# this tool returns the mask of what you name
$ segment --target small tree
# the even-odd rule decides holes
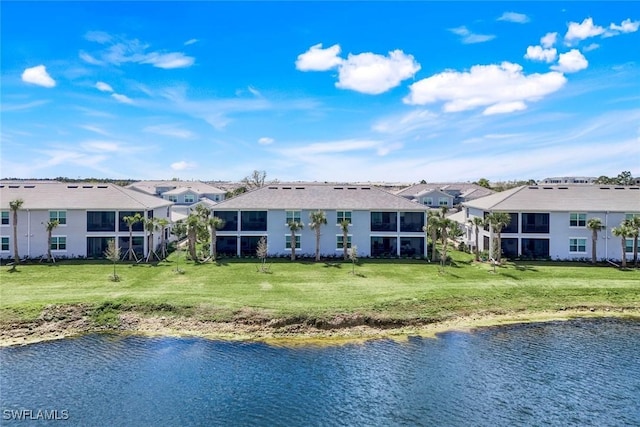
[[[596,264],[597,260],[597,246],[598,232],[604,229],[601,218],[591,218],[587,221],[586,228],[592,231],[592,264]]]
[[[318,210],[309,214],[310,220],[309,227],[315,231],[316,240],[315,251],[315,261],[320,261],[320,245],[321,229],[322,225],[326,225],[327,223],[326,213],[323,211]]]
[[[349,227],[351,224],[349,220],[345,219],[341,221],[339,225],[341,229],[343,236],[343,257],[346,261],[349,257],[348,251],[349,247],[348,240]]]
[[[213,216],[207,220],[207,224],[209,228],[210,232],[210,257],[215,263],[217,256],[217,230],[224,228],[225,221],[223,219],[216,216]]]
[[[17,231],[18,221],[18,210],[20,210],[24,202],[25,201],[19,198],[9,202],[9,207],[12,212],[13,220],[12,229],[13,227],[13,235],[14,257],[14,263],[13,268],[14,270],[20,261],[18,250],[18,235]]]
[[[51,251],[52,235],[52,231],[59,225],[59,221],[57,220],[49,220],[45,225],[47,232],[47,262],[52,262],[53,258]]]
[[[489,223],[496,235],[494,251],[494,254],[490,254],[499,265],[501,262],[501,233],[502,229],[509,225],[511,217],[508,213],[504,212],[492,212],[487,216],[486,221]]]
[[[160,250],[162,259],[166,258],[167,256],[166,243],[165,234],[168,224],[169,226],[169,221],[165,218],[159,218],[157,221],[158,228],[161,234],[161,243],[160,241],[161,248]]]
[[[484,227],[484,219],[481,217],[474,217],[470,219],[469,218],[468,223],[473,227],[475,236],[475,248],[474,252],[475,256],[475,260],[476,262],[480,261],[479,252],[479,231],[481,227]]]
[[[259,240],[257,246],[256,252],[256,256],[261,260],[260,272],[265,273],[267,270],[266,264],[266,260],[268,253],[268,248],[266,236],[262,236]]]
[[[352,245],[350,249],[349,250],[349,259],[351,260],[352,264],[352,274],[355,275],[355,264],[357,263],[358,259],[358,252],[357,245]]]
[[[117,247],[114,238],[108,241],[107,248],[104,253],[104,257],[113,262],[113,275],[109,277],[111,281],[119,281],[120,279],[119,275],[116,272],[116,264],[120,259],[120,248]]]
[[[291,247],[291,259],[292,261],[296,259],[296,245],[297,241],[296,236],[296,232],[302,230],[304,226],[303,222],[293,221],[289,221],[288,226],[291,233],[290,239],[291,241],[290,245]]]
[[[137,262],[137,257],[133,248],[133,225],[143,220],[143,217],[137,212],[133,215],[123,217],[124,222],[127,224],[129,231],[129,247],[127,251],[128,259],[130,261],[136,260]]]

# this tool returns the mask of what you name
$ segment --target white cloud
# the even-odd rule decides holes
[[[379,94],[387,91],[397,86],[404,80],[413,77],[421,67],[414,59],[413,55],[408,55],[399,50],[394,50],[386,56],[370,53],[364,53],[355,55],[349,54],[348,58],[339,66],[339,80],[336,84],[337,88],[349,89],[368,94]]]
[[[507,62],[498,65],[475,65],[468,72],[446,71],[421,80],[410,86],[410,94],[404,98],[404,102],[411,105],[423,105],[440,101],[444,101],[443,111],[448,112],[455,112],[469,110],[485,106],[484,114],[506,113],[526,109],[526,102],[537,101],[563,87],[567,80],[560,72],[550,72],[543,74],[535,74],[525,75],[520,65]]]
[[[579,50],[573,49],[566,53],[559,55],[558,64],[551,67],[551,69],[561,72],[566,73],[571,73],[579,71],[588,68],[588,62]]]
[[[113,88],[108,84],[100,81],[96,83],[95,86],[98,90],[105,92],[114,92]]]
[[[104,49],[93,54],[91,54],[81,51],[79,55],[86,62],[96,65],[112,64],[118,66],[124,63],[132,63],[149,64],[159,68],[167,69],[191,67],[195,62],[195,58],[188,56],[181,52],[165,52],[159,51],[147,52],[149,45],[136,39],[128,39],[121,37],[114,37],[102,32],[89,32],[85,37],[86,39],[106,46]]]
[[[631,19],[627,19],[622,21],[620,25],[616,25],[615,23],[611,23],[609,27],[609,31],[605,32],[604,36],[612,36],[617,35],[621,33],[629,33],[638,31],[640,25],[640,21],[631,21]]]
[[[341,50],[338,44],[326,49],[322,49],[322,43],[313,46],[306,52],[298,56],[296,63],[296,69],[303,71],[325,71],[337,67],[338,71],[338,80],[335,85],[342,89],[348,89],[367,94],[378,94],[383,93],[399,85],[403,80],[413,77],[417,71],[421,68],[412,55],[406,54],[400,50],[391,51],[387,56],[367,52],[359,54],[349,54],[346,60],[337,56]]]
[[[528,16],[524,14],[513,12],[504,12],[498,19],[498,21],[506,21],[510,22],[523,24],[524,23],[528,23],[530,20]]]
[[[453,28],[448,30],[455,34],[460,36],[463,44],[472,44],[486,42],[491,40],[495,38],[495,35],[486,35],[473,33],[464,26]]]
[[[116,93],[112,93],[111,96],[119,102],[127,104],[132,104],[135,102],[134,101],[125,95],[120,94]]]
[[[44,65],[38,65],[38,66],[27,68],[24,70],[21,77],[24,82],[33,84],[49,88],[55,87],[56,83],[54,79],[48,74]]]
[[[529,46],[525,55],[524,54],[524,58],[536,61],[541,61],[549,63],[554,62],[557,56],[557,52],[555,48],[545,49],[540,46]]]
[[[195,62],[195,58],[187,56],[182,53],[178,52],[162,54],[155,52],[145,56],[145,59],[139,61],[140,63],[151,64],[156,67],[166,69],[183,68],[190,67]]]
[[[105,32],[101,31],[90,31],[85,34],[85,39],[91,41],[102,44],[106,44],[112,40],[112,36]]]
[[[117,152],[121,150],[121,145],[115,142],[105,141],[86,141],[81,144],[81,146],[85,151],[94,152]]]
[[[197,164],[193,162],[181,161],[173,163],[170,166],[171,169],[175,171],[181,171],[195,169],[197,166]]]
[[[90,64],[95,65],[104,65],[105,63],[95,58],[89,54],[83,51],[79,51],[79,57],[84,61]]]
[[[568,26],[568,30],[564,37],[565,43],[570,44],[574,42],[601,35],[605,32],[604,28],[600,26],[594,25],[593,20],[591,17],[584,19],[582,23],[570,22]]]
[[[193,38],[185,42],[184,43],[185,46],[191,45],[197,43],[199,40],[195,38]]]
[[[551,32],[549,33],[548,33],[540,39],[540,43],[542,47],[546,49],[550,48],[556,44],[558,32]]]
[[[322,42],[313,46],[306,52],[299,55],[296,61],[296,69],[303,71],[325,71],[335,67],[342,63],[342,59],[338,56],[341,51],[341,47],[337,44],[325,49],[322,48]]]
[[[188,130],[180,128],[176,125],[167,124],[165,125],[158,125],[148,126],[143,129],[144,132],[154,133],[160,135],[178,138],[183,139],[188,139],[194,137],[194,133]]]
[[[273,138],[267,137],[263,137],[258,139],[258,143],[261,145],[268,145],[272,144],[275,140]]]
[[[586,46],[582,49],[584,51],[582,52],[587,52],[595,50],[599,48],[600,46],[599,44],[595,43],[591,43],[590,45]]]

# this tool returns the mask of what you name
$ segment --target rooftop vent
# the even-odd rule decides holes
[[[78,188],[78,186],[76,185],[68,185],[67,188],[74,189],[74,188]]]
[[[293,188],[291,187],[282,187],[283,190],[290,190]]]
[[[294,189],[299,190],[303,190],[306,188],[304,187],[297,187]]]
[[[567,187],[558,187],[558,189],[562,190],[566,190],[569,188]]]
[[[540,187],[535,186],[531,186],[527,188],[534,190],[536,190]]]
[[[96,187],[99,188],[104,189],[108,188],[108,186],[102,185],[102,186],[100,185]]]
[[[16,185],[9,185],[9,188],[20,188],[20,186]]]
[[[601,190],[608,190],[611,188],[609,187],[600,187]]]
[[[35,185],[25,185],[24,188],[35,188]]]
[[[86,189],[89,188],[93,188],[93,186],[91,185],[84,185],[81,187]]]
[[[341,187],[334,187],[334,190],[342,190],[345,188]]]
[[[279,188],[276,186],[271,186],[267,188],[271,189],[275,189],[274,190]]]

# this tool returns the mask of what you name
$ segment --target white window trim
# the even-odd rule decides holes
[[[351,226],[353,223],[353,211],[349,210],[337,210],[336,213],[336,217],[337,221],[336,225],[339,226],[340,226],[341,221],[339,218],[339,217],[338,213],[342,212],[342,213],[347,213],[347,212],[351,214],[350,216],[349,223]],[[343,218],[345,215],[343,214]]]
[[[352,247],[353,243],[353,236],[352,234],[348,234],[347,237],[348,242],[346,243],[348,244],[347,249],[349,249]],[[338,239],[344,237],[344,235],[342,234],[336,234],[336,251],[342,251],[345,249],[337,247]],[[349,242],[350,240],[350,244]]]
[[[6,253],[10,252],[11,248],[11,238],[8,236],[1,236],[2,239],[5,239],[6,237],[7,241],[8,249],[6,250],[2,250],[1,247],[1,240],[0,243],[0,252]]]
[[[297,234],[295,235],[296,239],[296,250],[302,249],[301,248],[301,238],[300,234]],[[285,251],[291,251],[291,248],[287,248],[286,245],[286,243],[287,235],[290,239],[291,234],[285,234]]]
[[[625,253],[628,254],[633,254],[633,238],[625,238]],[[640,238],[638,241],[638,249],[640,253]],[[632,250],[628,251],[626,250],[627,246]],[[630,244],[628,245],[626,244],[630,242]]]
[[[8,220],[6,224],[2,224],[0,221],[0,225],[3,227],[9,227],[11,224],[11,216],[10,211],[7,211],[3,210],[0,212],[5,213],[6,211],[7,215],[7,220]]]
[[[67,235],[52,235],[52,241],[54,238],[58,238],[63,237],[65,240],[65,247],[68,247]],[[52,252],[65,252],[68,250],[66,249],[51,249]],[[59,246],[59,243],[58,244]]]
[[[587,223],[587,214],[583,212],[570,212],[569,215],[569,228],[585,228]],[[580,215],[584,215],[584,225],[579,225],[580,221],[579,216],[576,221],[577,221],[578,225],[571,225],[571,215],[573,214]]]
[[[587,252],[587,238],[581,237],[570,237],[569,240],[569,253],[572,254],[586,254]],[[585,250],[583,251],[572,251],[571,248],[571,240],[584,240],[584,246]],[[579,247],[580,246],[577,241],[575,246]]]
[[[293,213],[291,221],[295,221],[300,222],[302,221],[302,211],[300,210],[285,210],[285,225],[288,226],[290,220],[287,218],[289,217],[288,213]],[[297,215],[294,214],[297,213],[299,214]],[[296,216],[297,216],[297,220],[296,217]]]
[[[59,222],[58,227],[65,227],[67,226],[68,218],[66,214],[67,212],[67,210],[49,210],[49,218],[50,222],[52,220],[51,216],[51,212],[65,212],[65,222],[64,224],[60,223]],[[58,214],[56,219],[59,221],[59,214]]]

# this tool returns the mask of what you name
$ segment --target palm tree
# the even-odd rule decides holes
[[[445,263],[446,263],[448,247],[448,242],[450,237],[458,237],[460,234],[460,230],[457,222],[450,219],[444,218],[440,218],[439,223],[440,226],[441,240],[442,245],[441,250],[441,265],[444,272]]]
[[[309,214],[310,220],[309,227],[315,231],[316,238],[315,259],[316,261],[320,261],[320,245],[321,229],[322,225],[326,225],[327,223],[326,213],[323,211],[318,210]]]
[[[296,256],[295,254],[296,246],[296,232],[303,229],[304,225],[302,222],[294,221],[289,221],[288,226],[291,232],[291,236],[290,238],[291,242],[290,247],[291,245],[291,260],[295,260]]]
[[[201,225],[201,217],[197,214],[193,213],[188,216],[186,221],[187,231],[188,248],[190,257],[194,262],[198,262],[196,250],[196,245],[198,233],[198,229]]]
[[[640,234],[640,216],[635,216],[634,216],[624,221],[626,225],[630,228],[630,235],[633,239],[633,258],[634,266],[637,267],[638,263],[638,241]]]
[[[57,220],[49,220],[45,225],[47,232],[47,262],[51,262],[53,258],[51,253],[52,231],[59,225],[59,221]]]
[[[481,217],[473,217],[468,220],[468,224],[474,228],[475,238],[475,250],[474,250],[476,262],[480,261],[479,252],[479,232],[480,228],[484,227],[484,219]]]
[[[13,231],[14,253],[14,264],[13,269],[19,264],[20,260],[18,249],[18,235],[17,231],[18,219],[18,210],[20,210],[24,202],[25,201],[19,198],[9,202],[10,209],[13,214]]]
[[[349,258],[349,254],[348,247],[349,249],[348,239],[349,227],[351,224],[349,220],[345,219],[339,223],[343,236],[343,257],[345,261]]]
[[[592,231],[592,264],[596,264],[597,260],[597,246],[598,232],[604,229],[604,225],[602,223],[602,219],[595,217],[591,218],[587,221],[586,228]]]
[[[217,230],[218,230],[224,227],[225,222],[223,219],[216,216],[213,216],[207,220],[207,224],[209,228],[210,232],[210,258],[214,261],[216,261],[217,253]]]
[[[168,225],[169,225],[169,221],[165,218],[158,218],[157,221],[158,228],[161,234],[161,253],[162,259],[166,258],[167,255],[165,237],[165,231]]]
[[[625,269],[627,265],[626,260],[626,239],[632,235],[632,230],[624,221],[617,227],[613,227],[611,231],[614,236],[621,238],[621,267]]]
[[[496,255],[492,254],[497,263],[501,263],[501,232],[503,228],[509,225],[511,217],[508,213],[504,212],[492,212],[486,217],[486,221],[489,223],[493,230],[496,234],[496,244],[494,250],[495,254]]]
[[[137,262],[137,258],[133,249],[133,238],[132,234],[133,230],[133,225],[143,220],[142,216],[137,211],[134,215],[128,216],[123,216],[123,220],[127,225],[129,229],[129,247],[127,252],[128,256],[128,260],[131,261],[135,258]]]
[[[158,261],[160,258],[156,253],[153,247],[153,243],[154,241],[153,236],[155,231],[159,229],[159,224],[155,218],[149,218],[144,221],[144,229],[149,233],[147,239],[147,253],[146,262],[149,262],[153,255]]]
[[[436,247],[436,243],[438,235],[440,230],[443,217],[441,217],[439,212],[433,210],[429,210],[427,216],[427,225],[423,227],[423,231],[424,231],[430,235],[432,244],[432,251],[431,262],[435,262],[437,254]]]

